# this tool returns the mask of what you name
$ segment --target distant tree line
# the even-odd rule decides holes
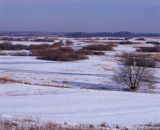
[[[97,32],[93,33],[81,32],[75,32],[71,33],[67,32],[34,32],[31,31],[27,32],[0,32],[1,37],[2,36],[7,36],[5,35],[10,36],[60,36],[71,37],[75,38],[86,37],[160,37],[160,34],[158,33],[134,33],[125,31],[115,32]]]
[[[160,34],[152,33],[134,33],[122,31],[120,32],[104,32],[90,33],[81,32],[69,33],[65,34],[65,36],[70,37],[78,38],[85,37],[159,37],[160,35]]]

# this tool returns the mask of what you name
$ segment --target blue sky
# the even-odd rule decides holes
[[[160,0],[0,0],[0,31],[40,31],[63,32],[75,32],[80,31],[91,32],[114,31],[120,31],[143,32],[156,32],[160,33]]]

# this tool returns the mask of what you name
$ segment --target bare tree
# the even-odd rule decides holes
[[[153,71],[150,70],[152,69],[147,68],[148,66],[148,62],[150,63],[152,62],[143,56],[138,55],[131,53],[129,54],[124,54],[122,57],[122,61],[121,59],[122,64],[119,68],[119,69],[115,71],[114,78],[113,78],[117,83],[121,84],[126,87],[133,91],[134,91],[141,87],[141,86],[145,86],[150,87],[153,85]]]

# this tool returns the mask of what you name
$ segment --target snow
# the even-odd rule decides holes
[[[80,61],[74,62],[65,62],[49,61],[39,60],[34,57],[22,56],[24,57],[18,56],[0,56],[0,75],[4,76],[5,75],[17,80],[28,81],[28,82],[44,84],[53,84],[58,83],[71,86],[74,87],[82,87],[91,88],[89,87],[96,88],[110,88],[114,87],[113,81],[111,81],[112,70],[117,66],[117,64],[112,57],[108,56],[92,56],[87,60]]]
[[[115,56],[125,52],[133,52],[136,50],[135,46],[148,46],[148,44],[140,43],[142,44],[124,45],[118,45],[116,48],[115,46],[113,51],[106,51],[104,56],[89,56],[89,59],[73,62],[65,62],[51,61],[39,60],[35,58],[37,57],[25,56],[0,56],[0,76],[8,76],[16,80],[20,80],[32,83],[32,84],[36,83],[41,84],[47,84],[51,85],[56,84],[64,85],[70,87],[90,88],[107,89],[115,89],[113,90],[119,89],[120,85],[113,82],[112,78],[113,72],[113,71],[117,69],[117,65],[119,64],[119,58]],[[157,82],[155,86],[156,86],[157,92],[160,92],[160,82],[157,81],[160,79],[159,68],[154,68],[155,72],[154,74],[156,78]],[[85,44],[81,42],[79,46],[83,46]],[[76,45],[78,42],[77,40]],[[76,47],[75,44],[74,47]]]
[[[116,51],[125,52],[135,52],[136,50],[137,49],[132,46],[134,45],[119,45],[113,49]]]
[[[7,50],[3,50],[5,51],[0,51],[0,55],[10,56],[19,55],[24,55],[28,56],[32,53],[28,50],[21,50],[17,51],[11,50],[13,51]]]
[[[155,94],[120,92],[119,89],[120,85],[113,82],[113,70],[117,69],[119,62],[119,58],[115,56],[127,52],[136,52],[136,47],[153,46],[152,44],[145,44],[146,41],[159,41],[160,39],[145,38],[145,41],[138,41],[134,38],[129,40],[135,42],[142,42],[138,44],[126,45],[117,45],[113,51],[106,51],[104,56],[88,56],[88,59],[80,61],[70,62],[48,61],[36,59],[36,57],[30,56],[6,56],[8,55],[23,51],[1,51],[2,54],[8,54],[4,56],[0,56],[0,77],[7,77],[16,80],[29,83],[31,85],[15,83],[0,84],[0,114],[7,117],[27,116],[31,116],[36,119],[39,118],[45,121],[54,121],[62,123],[65,122],[72,124],[77,124],[81,123],[85,124],[89,123],[98,124],[105,122],[111,124],[120,124],[124,126],[130,126],[136,124],[143,124],[152,122],[155,123],[160,123],[160,81],[159,83],[160,75],[160,68],[154,68],[155,72],[154,75],[157,81],[155,89],[146,91],[146,92]],[[75,50],[80,48],[89,44],[82,39],[68,39],[74,41],[74,45],[71,45]],[[13,42],[13,44],[23,44],[27,45],[34,44],[41,44],[41,42]],[[96,42],[111,42],[111,40],[106,40],[102,38]],[[48,85],[52,86],[59,85],[63,88],[50,87],[45,87]],[[69,40],[66,38],[61,38],[56,41],[63,40]],[[28,51],[22,50],[26,53],[30,53]],[[100,90],[90,90],[93,89],[102,89]],[[65,87],[71,87],[69,88],[64,88]]]
[[[67,122],[67,123],[76,124],[82,123],[86,124],[89,123],[98,124],[104,122],[111,124],[121,124],[127,126],[138,124],[148,123],[153,122],[153,123],[160,122],[160,95],[154,94],[130,93],[128,92],[110,91],[84,90],[82,89],[56,88],[42,87],[30,85],[18,84],[0,84],[0,110],[1,114],[9,117],[16,116],[31,116],[34,118],[39,118],[46,121]]]
[[[46,44],[54,44],[51,42],[42,42],[28,41],[12,41],[10,42],[14,45],[18,44],[27,45],[33,45]],[[0,41],[0,43],[3,43],[3,41]]]

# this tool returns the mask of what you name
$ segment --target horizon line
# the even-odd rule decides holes
[[[139,34],[160,34],[160,32],[139,32],[125,31],[97,31],[91,32],[87,31],[89,32],[85,31],[33,31],[35,30],[31,31],[21,30],[23,31],[0,31],[0,33],[92,33],[90,34],[97,33],[118,33],[122,32],[126,33]]]

